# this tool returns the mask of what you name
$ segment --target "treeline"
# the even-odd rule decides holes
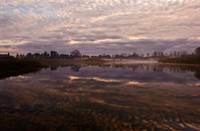
[[[173,51],[169,53],[165,53],[161,51],[156,51],[152,53],[148,53],[144,54],[144,53],[141,54],[133,52],[132,54],[124,53],[111,55],[109,54],[105,54],[92,56],[81,54],[82,53],[78,50],[74,50],[68,54],[60,54],[56,51],[52,51],[48,52],[46,51],[43,53],[32,53],[22,54],[18,54],[14,57],[9,54],[0,54],[0,60],[3,59],[14,59],[12,58],[21,59],[65,59],[84,58],[93,58],[112,59],[132,59],[130,58],[137,59],[137,58],[140,59],[152,58],[161,59],[159,60],[163,62],[166,61],[173,61],[182,62],[190,60],[195,61],[192,59],[198,59],[196,58],[198,51],[198,47],[195,51],[195,53],[190,53],[192,54],[187,53],[187,51]]]
[[[16,57],[18,59],[46,59],[50,58],[59,59],[65,59],[80,58],[82,56],[79,50],[75,50],[73,51],[69,54],[60,54],[56,51],[50,51],[50,52],[49,54],[46,50],[44,53],[32,53],[34,54],[30,53],[25,54],[27,55],[21,54],[17,54]]]
[[[65,59],[82,58],[129,58],[144,57],[144,55],[142,54],[138,55],[140,54],[135,53],[131,54],[127,54],[125,53],[112,55],[108,54],[96,55],[95,57],[94,55],[92,56],[81,54],[79,50],[75,50],[73,51],[68,54],[60,54],[56,51],[50,51],[49,54],[46,50],[44,53],[27,53],[26,55],[22,54],[17,54],[16,57],[18,59],[43,59],[47,58],[60,59]]]
[[[197,48],[196,48],[194,53],[193,54],[183,55],[182,55],[179,57],[172,58],[168,57],[163,58],[159,60],[160,62],[167,63],[177,63],[192,64],[200,64],[200,47],[199,47]]]
[[[151,54],[149,53],[145,54],[141,54],[133,52],[132,54],[123,53],[119,54],[109,55],[111,54],[94,55],[91,56],[87,55],[81,54],[79,50],[75,50],[67,54],[60,54],[56,51],[50,51],[49,54],[46,50],[44,53],[27,53],[26,55],[22,54],[17,54],[15,58],[20,59],[44,59],[48,58],[59,59],[65,59],[82,58],[103,58],[107,59],[112,58],[120,58],[118,59],[125,58],[157,58],[164,57],[168,56],[166,55],[162,52],[154,52]],[[170,57],[178,57],[180,55],[186,54],[184,53],[180,53],[176,52],[172,55],[171,53]]]

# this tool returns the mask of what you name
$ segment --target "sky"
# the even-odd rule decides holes
[[[37,52],[41,53],[45,51],[57,50],[60,53],[69,53],[73,50],[77,49],[81,51],[82,54],[94,55],[106,53],[106,54],[133,53],[133,52],[144,53],[156,51],[170,52],[175,50],[192,52],[196,48],[200,46],[200,0],[58,0],[0,0],[0,53],[5,53],[9,52],[12,54],[20,53]]]

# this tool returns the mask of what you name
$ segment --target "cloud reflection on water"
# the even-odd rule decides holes
[[[47,124],[46,122],[52,123],[56,123],[53,119],[69,125],[63,126],[67,129],[71,128],[74,123],[79,123],[83,126],[85,121],[95,124],[99,123],[102,128],[108,123],[112,127],[116,126],[117,129],[130,129],[123,125],[123,121],[139,130],[140,128],[145,129],[153,128],[155,127],[159,129],[172,129],[177,130],[189,127],[193,129],[200,129],[199,125],[200,103],[200,95],[199,80],[193,76],[194,72],[192,70],[166,66],[144,65],[137,65],[132,67],[126,66],[109,66],[101,67],[85,66],[81,67],[79,71],[72,71],[71,66],[67,67],[59,68],[57,70],[45,69],[36,73],[3,80],[0,80],[0,115],[6,120],[10,117],[17,120],[23,120],[31,122],[31,120],[35,120],[36,126],[40,123]],[[51,122],[50,121],[52,114],[53,118]]]

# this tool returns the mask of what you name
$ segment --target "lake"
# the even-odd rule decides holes
[[[48,68],[44,68],[37,72],[21,75],[0,80],[0,126],[1,130],[11,130],[15,129],[26,130],[77,130],[153,130],[170,130],[195,131],[200,130],[200,67],[151,64],[144,64],[122,65],[117,65],[94,66],[78,65],[54,66]]]

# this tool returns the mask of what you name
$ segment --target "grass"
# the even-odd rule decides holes
[[[81,64],[90,65],[103,65],[106,61],[99,58],[91,58],[87,59],[69,59],[65,60],[61,59],[46,59],[34,60],[26,59],[20,60],[16,59],[8,60],[0,60],[0,79],[4,79],[12,76],[16,76],[25,74],[38,71],[39,70],[43,67],[51,66],[55,66],[74,65],[83,65]]]
[[[106,61],[102,59],[98,58],[90,58],[86,59],[41,59],[37,61],[43,65],[51,66],[54,65],[64,66],[65,65],[82,65],[86,64],[87,65],[102,65],[106,63]]]
[[[189,64],[200,64],[200,56],[194,55],[187,55],[189,56],[184,56],[177,58],[164,58],[159,60],[159,62],[166,63],[174,63]]]
[[[36,61],[30,60],[20,60],[14,59],[16,60],[1,60],[0,63],[0,79],[8,78],[8,77],[12,76],[16,76],[26,74],[28,73],[37,71],[43,67],[44,67],[43,65]]]
[[[106,63],[106,61],[100,58],[91,58],[83,60],[84,65],[85,64],[92,65],[102,65]]]

